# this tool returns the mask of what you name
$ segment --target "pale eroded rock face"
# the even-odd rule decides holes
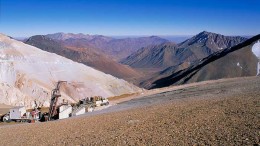
[[[256,57],[260,60],[260,41],[259,41],[253,45],[252,50],[252,51]]]
[[[92,68],[75,62],[55,54],[46,52],[34,47],[12,39],[0,33],[0,103],[11,105],[24,105],[28,108],[35,106],[35,102],[40,106],[49,106],[50,95],[51,90],[55,87],[57,81],[62,80],[68,81],[68,84],[63,84],[61,88],[62,92],[62,99],[66,99],[70,102],[76,102],[82,98],[92,96],[100,96],[107,97],[136,92],[140,90],[139,88],[125,81],[103,73]]]
[[[252,51],[254,54],[258,59],[257,70],[257,74],[255,75],[259,76],[260,74],[260,41],[259,41],[253,45],[252,50]]]

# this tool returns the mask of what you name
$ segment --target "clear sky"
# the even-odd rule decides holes
[[[92,34],[113,35],[191,35],[196,34],[204,30],[219,33],[226,35],[255,35],[260,33],[260,0],[0,0],[0,32],[15,37],[21,37],[39,34],[45,34],[59,32],[66,32]]]

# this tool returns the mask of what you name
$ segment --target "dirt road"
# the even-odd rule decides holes
[[[90,113],[80,117],[57,121],[44,123],[29,124],[5,126],[0,127],[0,133],[1,145],[248,145],[259,144],[259,137],[260,123],[259,121],[260,77],[252,77],[248,78],[244,78],[201,83],[190,86],[177,87],[157,90],[155,94],[145,93],[143,97],[136,98],[132,97],[130,101],[122,102],[105,110],[94,113]]]

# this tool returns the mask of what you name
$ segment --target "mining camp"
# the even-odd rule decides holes
[[[32,109],[28,109],[27,110],[25,106],[17,106],[10,108],[8,112],[1,115],[1,121],[7,123],[14,121],[12,122],[26,122],[28,123],[43,122],[56,120],[63,119],[80,115],[84,114],[87,112],[91,112],[96,110],[100,110],[104,108],[109,105],[109,103],[108,99],[101,96],[87,97],[83,99],[81,99],[76,103],[69,103],[68,101],[62,100],[61,99],[62,94],[61,96],[60,88],[62,84],[66,84],[69,82],[65,81],[58,81],[55,89],[52,90],[51,95],[51,99],[49,108],[45,107],[41,107],[37,106],[36,101],[35,104],[36,106]]]

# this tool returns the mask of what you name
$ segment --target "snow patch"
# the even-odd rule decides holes
[[[238,61],[237,66],[240,67],[242,70],[242,67]]]
[[[257,74],[255,75],[259,76],[260,74],[260,42],[258,39],[258,42],[253,45],[252,50],[253,54],[258,58],[257,70]]]
[[[256,57],[260,60],[260,41],[259,41],[253,45],[252,50],[252,51]]]

